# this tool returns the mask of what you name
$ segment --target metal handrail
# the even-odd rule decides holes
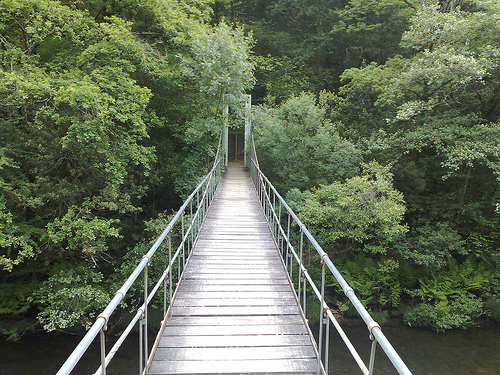
[[[335,327],[363,374],[368,375],[373,374],[377,342],[400,375],[411,375],[411,372],[383,333],[379,324],[374,321],[355,293],[337,269],[326,253],[314,238],[307,228],[288,205],[260,169],[252,138],[252,144],[248,150],[250,162],[250,174],[252,178],[265,214],[276,243],[282,254],[283,259],[291,280],[297,277],[296,295],[303,313],[306,314],[306,282],[320,302],[318,346],[318,374],[323,370],[328,374],[328,343],[330,322]],[[326,268],[330,271],[368,328],[369,336],[372,341],[369,365],[366,366],[333,314],[325,301],[325,292]],[[308,240],[321,258],[321,284],[319,288],[310,276],[303,262],[304,239]],[[291,221],[292,219],[299,231],[300,243],[298,253],[291,243],[290,237],[292,228]],[[282,208],[288,216],[285,229],[282,224]],[[298,275],[293,276],[293,259],[298,267]]]
[[[135,324],[139,321],[139,360],[139,374],[147,373],[148,350],[147,335],[147,307],[160,288],[164,283],[164,321],[167,317],[167,282],[169,291],[169,300],[171,302],[174,279],[172,271],[177,261],[178,275],[186,265],[186,261],[193,246],[206,213],[209,207],[223,172],[224,164],[224,151],[222,147],[222,134],[221,136],[213,167],[186,200],[149,250],[143,257],[126,281],[118,290],[111,301],[99,316],[83,338],[59,370],[56,375],[69,375],[96,337],[100,333],[101,357],[101,364],[95,374],[106,374],[106,368],[126,338],[132,330]],[[144,275],[144,302],[139,308],[127,327],[106,356],[105,354],[105,333],[109,319],[128,291],[142,272]],[[168,237],[169,262],[167,267],[153,288],[148,295],[148,266],[157,249],[161,246]],[[172,230],[176,225],[181,227],[181,239],[176,252],[172,255]],[[185,219],[186,215],[190,220],[189,224],[186,229]]]

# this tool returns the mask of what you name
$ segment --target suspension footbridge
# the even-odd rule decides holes
[[[99,336],[101,359],[95,375],[106,374],[106,369],[125,340],[137,325],[139,329],[138,351],[139,375],[192,374],[328,374],[330,359],[329,341],[333,330],[337,332],[358,366],[361,374],[370,375],[374,373],[377,347],[384,352],[397,373],[407,375],[411,372],[334,265],[326,253],[260,170],[250,132],[245,131],[245,167],[228,165],[228,133],[226,129],[211,170],[180,208],[159,237],[131,274],[63,365],[56,375],[69,375],[94,340]],[[367,328],[367,345],[371,348],[368,360],[361,358],[326,302],[325,293],[327,274],[330,280],[335,279]],[[106,346],[106,329],[113,314],[133,284],[141,281],[144,291],[143,302],[122,334],[109,350]],[[148,332],[158,327],[148,327],[150,306],[155,297],[163,300],[163,320],[155,341],[148,343]],[[148,273],[151,261],[158,248],[168,254],[168,263],[159,279],[152,282]],[[306,267],[305,258],[316,260],[320,276],[312,277]],[[306,318],[308,314],[316,315],[318,323],[313,335]]]

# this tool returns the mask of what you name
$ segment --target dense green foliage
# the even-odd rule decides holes
[[[104,1],[2,0],[0,4],[0,254],[0,314],[5,317],[29,318],[22,330],[34,323],[28,320],[37,317],[45,330],[72,330],[87,326],[98,311],[108,302],[109,294],[125,277],[121,259],[127,259],[134,265],[144,250],[144,221],[176,206],[183,193],[191,188],[212,160],[220,129],[216,116],[221,106],[221,99],[229,94],[235,100],[253,85],[253,64],[250,60],[251,39],[239,27],[232,28],[223,23],[213,26],[209,23],[212,12],[209,1],[157,0],[143,2],[135,0]],[[9,323],[3,331],[15,335]]]
[[[287,47],[284,56],[270,56],[257,72],[271,81],[260,82],[263,106],[256,117],[257,141],[265,169],[301,216],[372,311],[401,316],[408,324],[433,327],[438,330],[467,326],[484,317],[498,320],[500,308],[500,250],[499,223],[500,119],[498,89],[500,74],[500,13],[497,2],[476,0],[427,2],[391,1],[378,2],[361,0],[331,4],[326,1],[307,2],[275,1],[266,6],[267,16],[279,8],[292,21],[277,23],[269,17],[254,21],[261,32],[263,27],[280,30],[279,38]],[[299,110],[290,111],[291,97],[312,97],[296,92],[304,89],[303,82],[316,93],[318,111],[302,120]],[[326,51],[333,54],[326,85],[317,84],[325,79],[325,65],[318,67],[319,55]],[[275,74],[278,65],[285,77],[291,63],[296,64],[294,83],[284,84]],[[275,41],[268,38],[256,43],[263,50],[276,51]],[[342,295],[332,296],[341,311],[350,312]],[[341,154],[342,164],[320,157],[326,148],[331,159]],[[315,140],[314,135],[322,132],[329,123],[329,136],[322,136],[324,143]],[[321,50],[327,34],[336,44]],[[308,161],[312,157],[315,168],[312,179]],[[360,173],[359,153],[367,163]],[[379,174],[367,171],[366,167],[377,168]],[[300,37],[294,25],[302,25]],[[298,121],[312,126],[296,127]],[[308,144],[319,153],[308,152]],[[338,173],[345,166],[350,173]],[[299,106],[304,112],[311,104]],[[315,62],[307,59],[314,54]],[[307,18],[321,13],[321,17]]]
[[[280,190],[287,191],[293,188],[306,189],[322,184],[331,183],[338,179],[354,176],[358,171],[362,156],[360,151],[350,142],[341,138],[333,125],[325,116],[325,110],[316,104],[313,95],[304,93],[296,97],[292,97],[277,108],[260,107],[255,109],[254,114],[255,131],[257,138],[257,146],[262,152],[260,162],[264,168],[269,170],[269,176]]]
[[[500,320],[500,97],[500,13],[497,0],[340,0],[149,0],[0,0],[0,293],[0,317],[10,320],[0,330],[15,335],[33,326],[51,330],[76,330],[87,326],[148,245],[145,227],[159,227],[210,166],[221,127],[223,101],[237,104],[245,91],[253,94],[255,135],[262,167],[311,230],[368,307],[375,313],[402,317],[408,324],[440,330],[466,326],[484,318]],[[332,302],[347,315],[351,309],[331,279]]]

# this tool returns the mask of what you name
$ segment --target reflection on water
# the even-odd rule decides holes
[[[54,375],[59,369],[80,341],[82,337],[63,335],[41,334],[26,337],[17,343],[7,342],[4,337],[0,337],[0,375]],[[107,374],[134,375],[138,374],[138,352],[137,347],[138,337],[127,339],[107,370]],[[82,358],[71,374],[76,375],[91,375],[96,371],[100,363],[100,351],[97,339]],[[106,343],[108,351],[114,342]]]
[[[452,331],[444,333],[435,333],[427,330],[396,326],[383,326],[383,331],[397,350],[414,375],[484,375],[500,375],[500,324],[489,324],[479,328]],[[11,343],[0,337],[0,375],[54,375],[81,339],[74,336],[52,335],[45,334],[26,337],[19,343]],[[133,375],[137,374],[138,355],[137,350],[137,337],[131,337],[124,345],[124,349],[118,353],[107,372],[108,374]],[[332,333],[330,357],[330,374],[361,374],[359,370],[337,335]],[[362,357],[366,362],[369,356],[370,343],[367,338],[368,332],[364,326],[357,325],[343,327]],[[88,354],[84,356],[72,374],[76,375],[93,374],[99,364],[99,347],[95,343]],[[377,353],[375,374],[395,374],[396,372],[379,347]],[[108,350],[113,343],[108,343]]]
[[[487,324],[482,327],[464,330],[456,330],[443,333],[437,333],[423,329],[398,326],[390,326],[382,327],[383,332],[400,355],[414,375],[472,375],[479,374],[496,375],[500,374],[500,324]],[[361,372],[336,333],[332,338],[330,357],[330,374],[355,374]],[[367,329],[362,325],[343,327],[363,359],[368,363],[370,343]],[[380,348],[378,348],[375,366],[375,374],[393,374],[397,372]]]

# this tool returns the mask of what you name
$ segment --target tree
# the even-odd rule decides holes
[[[363,165],[363,170],[360,176],[351,177],[344,182],[337,182],[312,189],[304,204],[299,210],[300,216],[304,222],[329,250],[333,254],[337,257],[342,253],[349,258],[353,251],[363,250],[369,253],[380,254],[386,254],[391,245],[408,230],[401,224],[405,211],[405,206],[402,194],[392,187],[392,175],[389,171],[389,167],[384,167],[375,162]]]
[[[306,190],[319,185],[331,183],[336,180],[351,177],[357,173],[362,156],[359,150],[351,143],[339,136],[333,124],[325,118],[325,110],[318,105],[313,95],[309,93],[303,93],[296,97],[292,97],[277,108],[271,108],[263,106],[255,110],[254,119],[256,142],[262,167],[271,178],[279,190],[284,193],[293,188],[301,190]]]
[[[179,68],[178,53],[185,53],[190,39],[204,28],[210,12],[207,2],[157,1],[141,3],[134,0],[100,1],[9,0],[0,2],[0,169],[0,285],[0,313],[32,318],[40,308],[39,321],[51,329],[75,329],[106,302],[101,288],[112,282],[117,264],[135,243],[135,234],[142,231],[142,207],[156,207],[148,204],[162,180],[171,182],[172,167],[160,177],[153,167],[157,159],[155,147],[161,143],[149,135],[159,129],[170,131],[166,123],[182,122],[192,117],[190,98],[198,93],[186,85]],[[81,318],[60,313],[71,304],[72,287],[56,286],[57,282],[79,285],[78,304],[89,308]],[[165,142],[162,146],[170,151],[161,155],[160,164],[182,153]],[[173,104],[168,101],[169,97],[177,99]],[[62,270],[76,270],[62,275]],[[186,145],[180,140],[175,147]]]
[[[253,72],[254,66],[250,58],[253,41],[251,36],[245,36],[242,28],[232,28],[223,22],[215,27],[197,35],[192,42],[191,49],[191,57],[185,60],[184,73],[200,91],[203,111],[206,117],[217,116],[221,111],[224,98],[231,95],[236,101],[253,86],[254,82]]]
[[[422,6],[411,20],[409,29],[403,35],[401,45],[406,50],[405,55],[392,58],[382,65],[372,64],[362,68],[349,69],[343,74],[344,85],[332,107],[331,113],[345,125],[339,129],[342,134],[367,146],[367,154],[384,163],[393,163],[394,186],[404,194],[408,209],[405,217],[410,230],[395,246],[406,261],[400,259],[400,264],[413,269],[419,276],[407,288],[416,309],[406,316],[413,325],[419,319],[440,330],[468,324],[472,316],[486,309],[487,300],[498,298],[497,282],[499,265],[496,253],[500,239],[495,228],[499,222],[495,212],[500,134],[497,90],[500,76],[498,11],[487,2],[465,1],[462,8],[451,7],[451,2]],[[484,282],[477,288],[462,287],[458,279],[460,273],[453,269],[476,269],[477,274],[492,272],[491,282]],[[439,269],[439,280],[449,280],[458,286],[453,292],[424,297],[425,285],[430,285],[436,276],[430,269]],[[462,302],[468,306],[462,312],[458,307]]]

